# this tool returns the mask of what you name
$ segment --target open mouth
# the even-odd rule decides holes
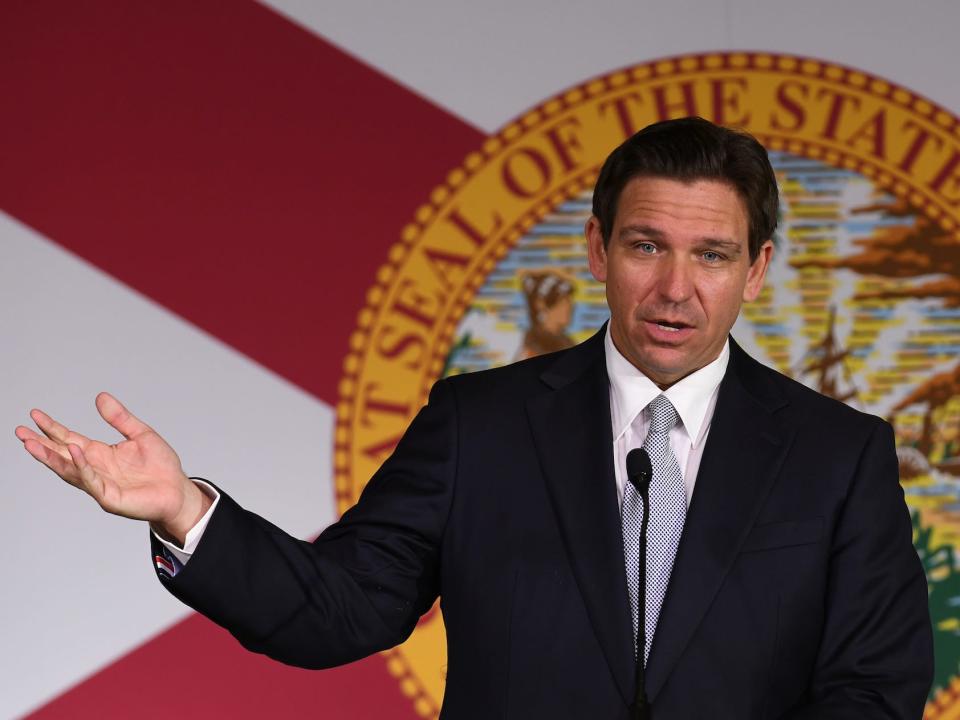
[[[652,322],[657,325],[657,327],[668,332],[677,332],[692,327],[685,323],[677,321],[678,322],[662,320],[653,320]]]

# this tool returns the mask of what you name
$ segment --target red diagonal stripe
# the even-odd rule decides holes
[[[366,291],[389,246],[435,184],[479,142],[481,133],[265,8],[250,2],[23,2],[5,2],[0,13],[0,79],[5,97],[0,121],[0,207],[80,255],[327,402],[333,402],[347,340]]]
[[[390,678],[382,656],[375,656],[346,667],[317,672],[288,667],[244,650],[227,633],[200,616],[194,616],[121,659],[81,685],[28,716],[32,720],[76,720],[84,718],[136,718],[140,720],[247,718],[376,718],[380,720],[419,720],[410,701],[402,695],[398,682]]]

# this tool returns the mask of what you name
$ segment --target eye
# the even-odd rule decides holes
[[[649,242],[640,242],[635,246],[644,254],[651,254],[655,253],[657,249],[655,245]]]
[[[723,258],[719,253],[712,251],[705,251],[702,255],[702,257],[706,262],[711,263],[716,263],[722,260]]]

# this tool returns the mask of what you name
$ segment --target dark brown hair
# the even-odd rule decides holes
[[[648,126],[627,139],[608,156],[602,167],[594,190],[592,212],[599,221],[604,244],[609,244],[620,196],[627,182],[636,177],[658,177],[686,182],[701,180],[716,180],[729,184],[742,200],[747,211],[749,228],[748,245],[751,262],[755,260],[763,243],[772,237],[777,223],[779,200],[776,179],[766,151],[756,139],[747,133],[718,126],[698,116],[659,122]]]

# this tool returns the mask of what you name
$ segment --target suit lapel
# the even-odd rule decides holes
[[[625,701],[632,703],[635,671],[631,616],[628,605],[621,530],[613,463],[609,392],[601,331],[590,340],[565,354],[540,377],[552,390],[529,400],[527,410],[536,448],[574,573],[597,637]]]
[[[774,410],[786,403],[780,393],[757,363],[746,355],[732,340],[730,362],[720,389],[683,534],[649,658],[646,684],[650,699],[654,700],[691,638],[724,580],[778,473],[787,449],[787,439],[777,429]]]

